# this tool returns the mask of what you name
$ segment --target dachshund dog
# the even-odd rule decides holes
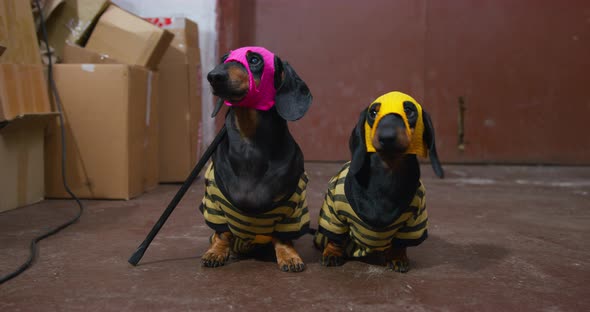
[[[314,245],[323,251],[320,263],[325,266],[341,266],[347,258],[369,258],[376,255],[385,260],[387,266],[394,271],[406,273],[409,269],[409,262],[406,252],[407,247],[420,245],[427,237],[427,215],[425,203],[425,189],[420,179],[420,170],[417,155],[425,157],[428,152],[436,175],[442,178],[444,174],[437,155],[435,145],[434,129],[429,116],[413,98],[400,92],[391,92],[378,98],[366,109],[361,112],[358,123],[352,132],[349,142],[352,158],[331,180],[323,205],[320,211],[319,227],[314,237]]]
[[[210,246],[201,259],[205,267],[215,267],[224,265],[230,254],[249,255],[265,246],[273,245],[280,271],[299,272],[304,270],[305,264],[294,248],[292,241],[309,232],[309,216],[306,198],[307,177],[304,168],[304,159],[300,148],[289,132],[287,121],[294,121],[302,118],[311,104],[312,96],[308,87],[299,77],[290,65],[266,49],[259,47],[245,47],[232,51],[223,57],[220,65],[216,66],[207,76],[214,94],[220,98],[214,110],[213,117],[219,112],[223,102],[231,108],[226,115],[225,124],[227,135],[220,143],[205,174],[206,192],[200,207],[208,226],[215,231],[210,240]]]

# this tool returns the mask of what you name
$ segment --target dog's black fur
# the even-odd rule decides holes
[[[416,155],[402,153],[406,147],[397,140],[399,131],[405,131],[406,126],[400,116],[393,114],[384,116],[378,125],[376,133],[378,149],[376,153],[367,153],[365,142],[365,121],[372,127],[375,117],[369,107],[361,112],[357,125],[353,130],[349,142],[349,146],[352,156],[350,168],[345,181],[345,191],[347,199],[360,218],[369,225],[375,228],[382,228],[391,224],[403,213],[407,210],[419,185],[420,174],[420,167]],[[424,126],[423,138],[428,148],[432,165],[437,175],[442,178],[444,174],[437,155],[435,143],[434,129],[428,114],[423,110],[422,114]],[[416,106],[410,101],[404,103],[404,108],[411,129],[415,126],[418,116]]]
[[[221,142],[213,156],[215,167],[215,179],[220,189],[234,205],[244,212],[254,214],[271,210],[276,199],[290,195],[295,192],[299,180],[304,170],[304,157],[298,145],[289,132],[287,121],[299,120],[308,109],[312,100],[310,90],[287,62],[283,63],[279,57],[275,56],[275,68],[274,85],[277,90],[275,106],[267,111],[256,110],[255,131],[249,138],[240,130],[235,109],[230,110],[226,116],[225,123],[227,130],[227,137]],[[232,66],[244,69],[242,64],[234,62],[224,63],[227,54],[215,69],[209,73],[208,78],[213,88],[214,94],[220,97],[213,114],[215,117],[222,105],[222,99],[230,99],[246,95],[236,82],[226,76]],[[250,69],[255,79],[259,79],[264,65],[261,57],[255,53],[249,53],[248,58]]]

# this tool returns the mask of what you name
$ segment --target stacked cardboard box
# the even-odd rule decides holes
[[[86,43],[93,27],[96,23],[101,14],[107,7],[109,3],[108,0],[65,0],[55,9],[47,20],[47,30],[50,45],[61,60],[63,56],[64,43],[74,44],[84,46]]]
[[[24,64],[0,64],[0,206],[0,211],[4,211],[40,201],[44,198],[44,163],[43,159],[44,131],[47,121],[56,116],[51,111],[45,79],[40,65]]]
[[[184,181],[195,165],[200,155],[201,99],[201,71],[197,24],[185,18],[150,18],[149,21],[175,34],[169,48],[164,55],[159,68],[160,78],[160,103],[159,108],[160,130],[159,140],[160,150],[159,154],[160,160],[160,182],[179,182]]]
[[[125,11],[114,5],[110,5],[101,16],[90,37],[86,45],[87,49],[108,55],[124,63],[142,66],[156,70],[162,58],[174,36],[171,32],[159,28]]]
[[[173,37],[172,33],[161,29],[130,13],[112,4],[108,4],[100,14],[84,48],[65,44],[63,51],[65,64],[57,64],[54,69],[54,77],[63,104],[66,132],[67,176],[71,189],[82,198],[130,199],[156,186],[159,180],[158,165],[158,73],[154,72]],[[52,122],[47,133],[46,170],[47,197],[68,197],[61,183],[59,167],[61,145],[58,124]]]
[[[200,153],[199,131],[201,118],[200,63],[197,24],[185,19],[170,19],[171,23],[161,28],[123,10],[108,1],[100,0],[65,0],[49,21],[48,28],[52,45],[59,53],[65,64],[54,65],[53,72],[64,111],[66,138],[67,179],[72,190],[83,198],[130,199],[156,186],[159,181],[172,182],[183,181],[195,164]],[[69,197],[62,185],[61,168],[61,138],[58,120],[52,111],[42,67],[29,1],[3,0],[0,6],[0,19],[10,22],[0,24],[0,173],[0,211],[39,201],[44,197],[58,198]]]
[[[156,186],[158,182],[157,162],[157,114],[152,112],[157,109],[157,88],[152,87],[157,84],[157,75],[142,67],[123,64],[62,64],[55,67],[54,76],[63,104],[64,115],[66,116],[67,178],[72,189],[79,197],[87,198],[130,199]],[[52,123],[48,130],[46,156],[47,169],[46,180],[48,197],[68,197],[61,183],[60,158],[61,139],[57,123]]]
[[[28,1],[14,0],[2,0],[0,4],[0,60],[0,212],[37,202],[43,199],[44,193],[44,167],[43,156],[44,130],[47,120],[56,117],[51,111],[49,99],[34,28],[33,16]]]

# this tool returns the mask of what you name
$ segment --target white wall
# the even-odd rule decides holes
[[[213,139],[215,134],[214,121],[210,116],[212,112],[213,104],[213,98],[209,84],[206,79],[206,75],[215,65],[217,57],[217,37],[216,22],[217,18],[216,9],[217,0],[111,0],[121,7],[141,17],[185,17],[196,22],[199,27],[199,43],[201,52],[202,74],[202,96],[203,138],[204,146],[208,146]]]

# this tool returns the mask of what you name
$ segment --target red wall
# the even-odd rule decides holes
[[[359,1],[347,0],[245,0],[240,1],[220,0],[222,37],[220,47],[222,51],[242,45],[263,45],[292,64],[297,72],[308,84],[314,96],[314,104],[304,119],[290,125],[308,160],[345,160],[349,158],[347,140],[361,110],[378,96],[389,91],[398,90],[411,94],[431,113],[437,132],[439,153],[443,162],[553,163],[564,164],[590,164],[590,140],[586,135],[590,113],[590,94],[587,79],[590,68],[590,2],[581,0],[562,2],[546,0],[529,1],[489,0],[484,1],[384,0]],[[464,130],[464,150],[458,150],[458,99],[461,95],[465,99]]]

